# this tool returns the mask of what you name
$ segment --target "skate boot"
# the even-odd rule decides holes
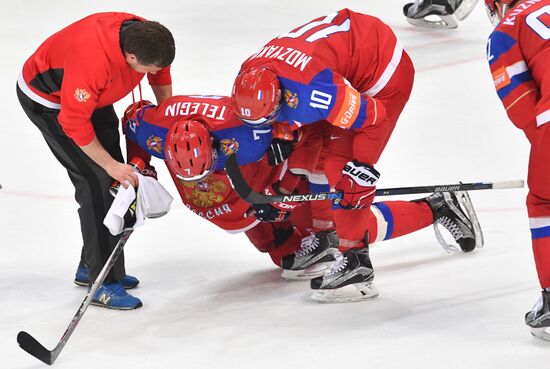
[[[323,275],[330,269],[330,265],[336,260],[336,256],[340,254],[338,250],[339,238],[334,230],[329,230],[314,233],[309,236],[302,239],[301,244],[301,248],[292,254],[283,257],[281,265],[283,269],[282,277],[291,280],[308,280]]]
[[[79,266],[75,275],[74,283],[80,286],[89,286],[88,268],[86,267]],[[139,280],[133,276],[127,275],[120,281],[125,289],[131,289],[135,288],[139,284]]]
[[[460,247],[463,252],[470,252],[477,248],[483,247],[483,234],[470,198],[467,192],[442,192],[440,193],[435,193],[424,199],[431,208],[434,216],[434,227],[437,240],[447,252],[454,252],[459,250],[455,245],[447,243],[441,234],[438,223],[448,230]]]
[[[378,292],[373,284],[374,272],[369,256],[368,246],[361,248],[351,249],[338,256],[330,271],[325,275],[311,280],[310,285],[314,291],[311,297],[314,301],[322,303],[328,303],[351,302],[369,299],[378,296]]]
[[[122,310],[129,310],[136,309],[142,306],[142,302],[137,298],[127,293],[121,282],[113,282],[111,283],[105,283],[100,286],[93,298],[91,304],[97,306],[113,309]]]
[[[403,11],[407,21],[414,26],[445,29],[453,29],[458,27],[458,20],[463,21],[471,12],[479,0],[415,0],[415,3],[409,3],[404,6]]]
[[[541,296],[537,302],[533,307],[531,311],[526,314],[525,319],[526,324],[530,327],[532,335],[536,337],[540,338],[544,340],[550,341],[550,292],[548,289],[543,291]]]

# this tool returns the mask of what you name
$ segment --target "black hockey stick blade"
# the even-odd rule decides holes
[[[291,202],[304,201],[331,200],[337,204],[342,198],[342,192],[324,192],[304,194],[278,195],[265,195],[254,191],[246,181],[242,175],[237,159],[236,154],[231,154],[226,161],[226,167],[227,175],[233,187],[239,196],[244,200],[252,204],[263,204],[277,202]],[[463,191],[494,189],[524,188],[524,180],[510,180],[512,181],[489,182],[463,183],[444,185],[436,185],[379,189],[376,190],[376,196],[404,195],[440,192]]]
[[[52,365],[55,360],[52,356],[52,352],[47,349],[41,344],[33,337],[25,331],[20,331],[17,336],[17,341],[22,349],[31,355],[35,357],[48,365]]]

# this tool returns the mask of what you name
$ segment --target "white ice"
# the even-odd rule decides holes
[[[549,368],[550,345],[531,337],[522,319],[540,294],[532,254],[523,189],[470,193],[485,233],[485,248],[468,255],[446,253],[437,245],[432,229],[371,247],[380,297],[370,302],[322,305],[310,301],[308,282],[285,282],[267,256],[256,251],[243,235],[229,235],[189,212],[178,200],[168,216],[149,222],[133,234],[126,247],[126,269],[142,281],[133,293],[144,301],[144,308],[125,313],[90,307],[55,364],[57,368],[302,368]],[[457,30],[443,31],[414,28],[406,23],[401,10],[406,0],[334,1],[327,0],[121,1],[4,0],[0,8],[2,122],[0,126],[0,236],[0,369],[31,369],[45,366],[19,348],[15,337],[21,329],[29,332],[50,349],[56,344],[86,293],[72,283],[80,252],[81,238],[72,187],[66,174],[49,151],[38,130],[26,118],[15,97],[15,82],[23,62],[47,36],[73,21],[97,11],[127,11],[160,21],[172,30],[178,47],[173,69],[175,94],[229,94],[233,79],[242,61],[274,36],[343,7],[379,16],[393,27],[415,63],[417,72],[413,95],[377,167],[383,175],[379,187],[387,187],[492,180],[525,179],[528,151],[526,139],[508,120],[495,93],[485,59],[485,39],[492,29],[481,3]],[[161,181],[178,197],[162,164],[157,161]],[[130,100],[126,99],[115,106],[120,114]]]

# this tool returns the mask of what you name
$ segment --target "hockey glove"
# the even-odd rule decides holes
[[[303,204],[300,202],[289,202],[287,203],[275,202],[270,204],[253,204],[252,207],[253,208],[255,217],[259,220],[265,222],[277,222],[286,221],[291,216],[291,212]],[[277,182],[264,189],[263,193],[266,195],[283,195],[279,189],[279,182]]]
[[[343,192],[343,196],[339,204],[343,209],[361,209],[370,207],[373,201],[375,195],[377,182],[380,176],[379,172],[369,165],[354,160],[347,163],[342,171],[343,175],[339,182],[336,184],[335,189]]]
[[[157,173],[155,167],[148,164],[147,164],[143,170],[141,172],[142,175],[150,177],[156,179],[154,180],[158,180]]]
[[[295,145],[298,142],[301,135],[299,131],[291,131],[289,126],[287,124],[275,122],[272,128],[272,134],[273,138],[272,143],[267,152],[268,156],[268,162],[270,166],[279,165],[289,157],[292,152]]]

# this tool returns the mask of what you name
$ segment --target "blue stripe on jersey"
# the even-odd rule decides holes
[[[215,171],[219,171],[224,169],[227,156],[234,152],[237,152],[237,160],[240,165],[243,165],[261,160],[263,156],[271,145],[272,139],[272,134],[271,127],[252,128],[243,125],[239,126],[220,130],[212,130],[211,135],[217,139],[218,145],[218,161],[216,165]]]
[[[153,156],[164,160],[166,159],[164,147],[168,130],[167,128],[161,127],[143,120],[143,112],[149,107],[144,107],[137,116],[139,125],[134,125],[134,120],[132,119],[126,123],[126,136],[132,141],[136,143],[148,153]]]
[[[507,96],[517,87],[523,83],[529,81],[533,80],[532,79],[529,72],[525,70],[525,72],[519,74],[512,77],[511,79],[511,83],[508,85],[498,90],[497,93],[500,99],[502,100]]]
[[[309,188],[312,193],[326,192],[330,191],[330,185],[328,184],[318,184],[309,182]]]
[[[358,116],[357,117],[350,129],[356,129],[361,128],[366,121],[367,117],[367,108],[368,100],[361,98],[361,104]]]
[[[334,107],[337,97],[337,87],[333,81],[333,72],[327,68],[313,77],[309,83],[303,84],[288,78],[279,77],[282,93],[282,97],[281,112],[278,120],[294,125],[295,121],[304,124],[309,124],[326,119]]]
[[[390,209],[385,203],[381,202],[376,202],[378,203],[373,203],[373,206],[376,206],[381,212],[385,219],[387,223],[387,231],[384,240],[390,239],[392,237],[394,225],[394,221],[393,216]]]
[[[495,31],[490,35],[487,47],[488,48],[487,53],[489,60],[490,65],[497,61],[499,57],[509,51],[517,42],[514,38],[509,35],[499,31]]]
[[[548,237],[550,237],[550,226],[546,227],[538,228],[531,229],[531,236],[533,240]]]

